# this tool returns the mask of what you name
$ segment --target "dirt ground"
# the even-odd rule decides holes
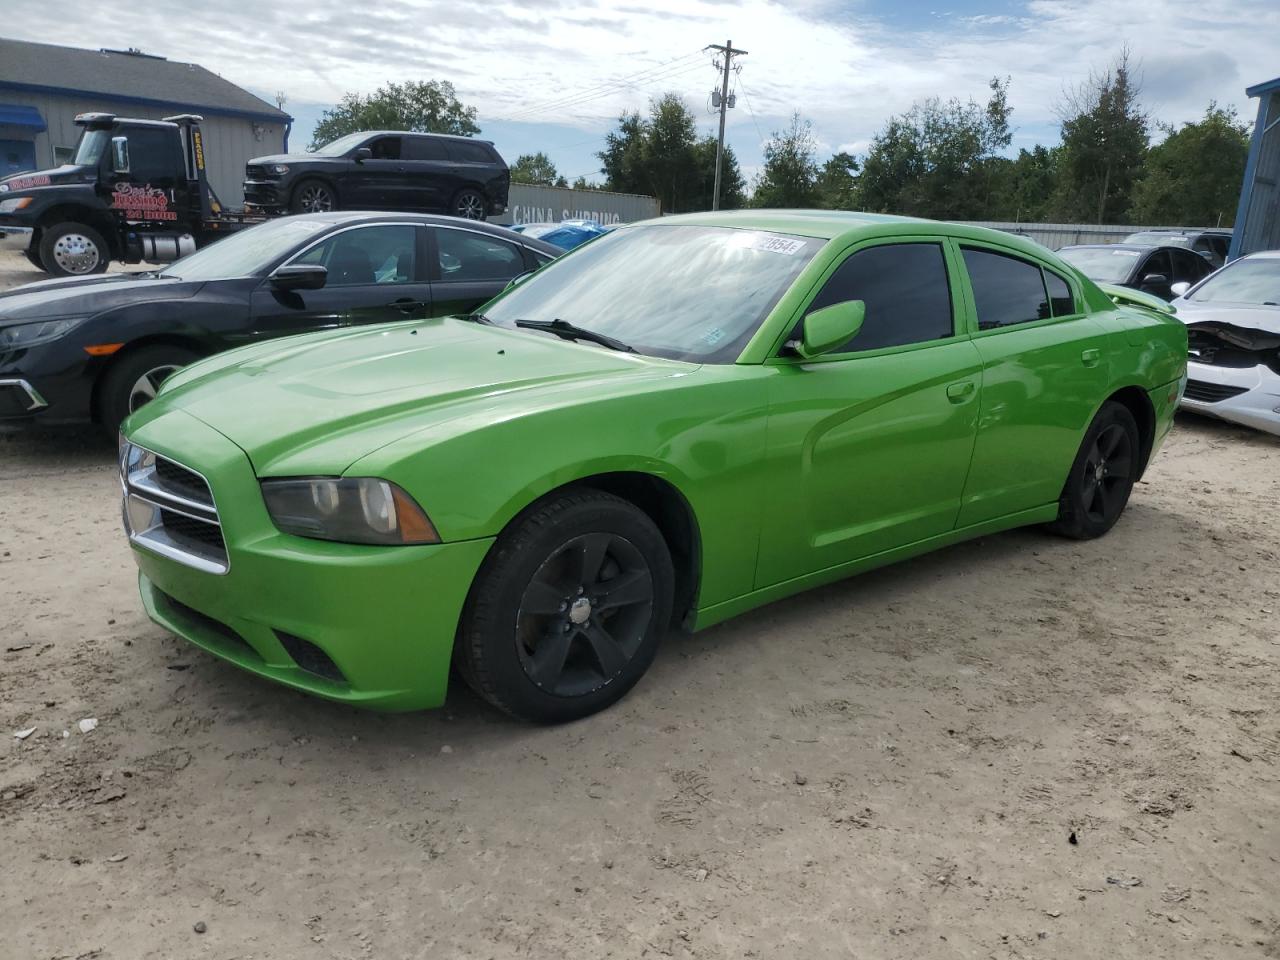
[[[1280,957],[1280,440],[1208,421],[1182,419],[1115,530],[1101,541],[1074,544],[1029,529],[975,541],[773,605],[693,637],[671,637],[646,679],[615,709],[568,727],[537,729],[500,717],[457,684],[443,711],[395,716],[357,712],[268,685],[171,638],[143,617],[121,528],[112,445],[84,431],[0,436],[0,956],[3,960],[231,958],[1049,958]]]

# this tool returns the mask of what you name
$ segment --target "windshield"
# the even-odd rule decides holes
[[[650,224],[616,230],[553,262],[485,308],[488,321],[512,328],[517,320],[550,322],[557,319],[622,341],[641,353],[694,362],[732,363],[771,309],[825,241],[756,231],[718,227]]]
[[[170,264],[161,275],[185,280],[206,281],[252,276],[306,240],[309,236],[329,227],[331,223],[294,217],[268,221],[233,234]]]
[[[1058,251],[1058,255],[1079,269],[1089,278],[1101,282],[1120,282],[1127,279],[1140,255],[1139,251],[1120,249],[1096,248],[1065,248]]]
[[[1220,302],[1275,306],[1280,305],[1280,258],[1239,259],[1206,279],[1187,299],[1196,302]]]
[[[367,139],[369,135],[366,131],[347,135],[339,138],[312,151],[313,155],[327,157],[338,157],[342,156],[359,145]]]
[[[97,166],[111,138],[111,131],[103,129],[90,129],[84,131],[78,144],[74,158],[72,162],[77,165],[92,166]]]
[[[1147,245],[1168,245],[1191,248],[1191,237],[1185,235],[1151,232],[1139,232],[1126,237],[1123,242]]]

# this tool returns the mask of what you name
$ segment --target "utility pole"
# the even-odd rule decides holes
[[[718,210],[719,206],[722,162],[728,95],[729,76],[733,57],[746,55],[748,51],[733,48],[731,39],[724,46],[710,45],[703,49],[719,51],[723,58],[722,79],[719,108],[719,131],[716,158],[712,210]]]

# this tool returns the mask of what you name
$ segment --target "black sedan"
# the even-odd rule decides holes
[[[563,252],[558,247],[496,226],[447,216],[353,213],[318,214],[276,219],[237,233],[153,273],[121,273],[30,284],[0,295],[0,425],[94,421],[113,432],[128,414],[154,396],[163,378],[197,358],[262,339],[349,325],[470,312],[500,292],[515,277],[541,266]]]
[[[1171,290],[1172,284],[1183,283],[1193,285],[1214,270],[1214,266],[1206,257],[1181,247],[1119,243],[1066,246],[1056,252],[1095,282],[1103,282],[1131,288],[1154,295],[1171,301],[1175,295]]]

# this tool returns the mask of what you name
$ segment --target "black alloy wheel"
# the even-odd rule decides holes
[[[1076,539],[1090,539],[1103,535],[1113,527],[1123,513],[1141,470],[1141,440],[1136,420],[1128,408],[1115,400],[1104,403],[1087,431],[1060,495],[1058,518],[1048,526],[1051,531]]]

